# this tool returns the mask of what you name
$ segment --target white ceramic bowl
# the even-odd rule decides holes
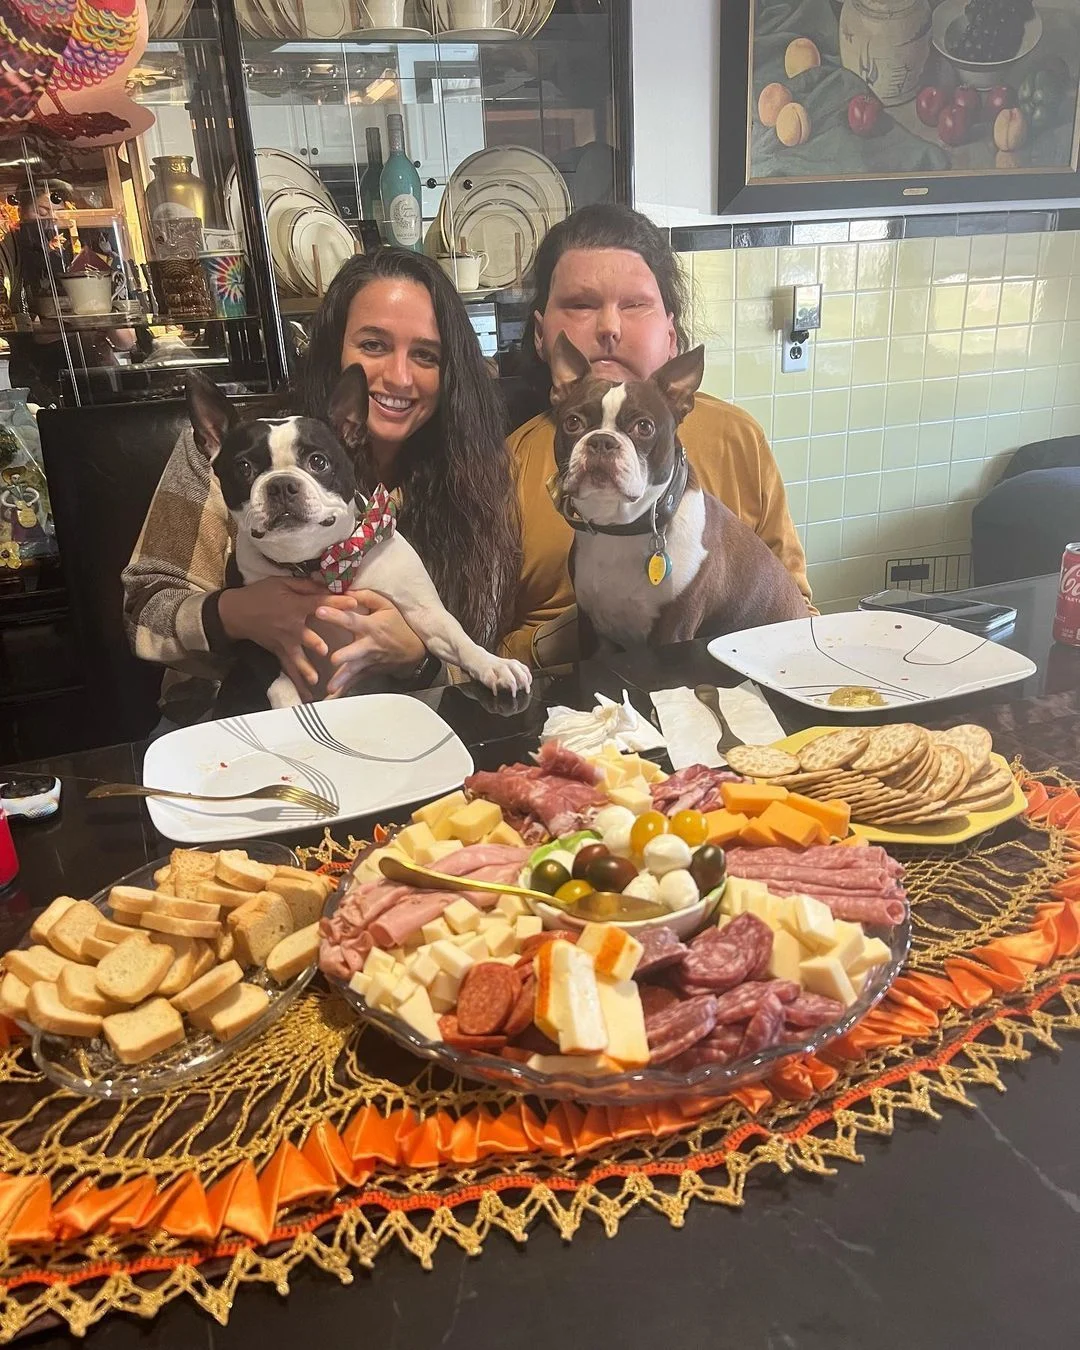
[[[1013,68],[1034,50],[1043,34],[1043,21],[1037,9],[1032,17],[1026,22],[1021,47],[1015,55],[1004,60],[993,62],[962,61],[950,52],[948,42],[950,28],[963,17],[967,0],[944,0],[933,13],[933,45],[950,63],[963,83],[984,92],[999,85],[1014,83]]]
[[[680,939],[687,939],[705,927],[708,920],[715,912],[727,883],[726,877],[724,883],[691,906],[648,919],[634,921],[618,922],[618,926],[634,936],[653,928],[670,927]],[[590,921],[570,915],[557,906],[528,900],[533,912],[541,917],[546,929],[581,929]]]

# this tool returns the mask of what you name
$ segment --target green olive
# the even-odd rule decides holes
[[[532,871],[530,883],[530,888],[553,896],[559,888],[571,879],[569,871],[558,860],[546,859],[535,866]]]

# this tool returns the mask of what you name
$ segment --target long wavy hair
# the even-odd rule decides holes
[[[439,266],[425,256],[392,247],[350,259],[335,275],[312,321],[309,346],[294,384],[294,399],[303,414],[324,419],[339,375],[348,313],[356,293],[375,280],[411,280],[430,293],[441,343],[439,400],[434,414],[400,449],[397,469],[404,496],[399,525],[424,562],[445,604],[474,639],[489,648],[512,627],[521,563],[521,536],[517,497],[507,448],[504,408],[459,295]],[[375,487],[374,466],[363,462],[357,466],[363,489]]]

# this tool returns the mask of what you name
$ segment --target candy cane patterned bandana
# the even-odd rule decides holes
[[[396,526],[397,502],[384,485],[379,484],[369,500],[352,536],[329,547],[320,558],[319,574],[332,593],[341,594],[348,590],[365,554],[377,544],[394,533]]]

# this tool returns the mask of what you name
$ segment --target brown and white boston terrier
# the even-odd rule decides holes
[[[792,577],[763,540],[718,499],[700,489],[678,436],[678,426],[690,411],[705,368],[702,346],[672,359],[649,380],[618,383],[592,376],[589,360],[561,333],[551,355],[557,472],[549,485],[557,508],[576,531],[570,564],[578,605],[600,637],[621,646],[654,645],[729,632],[807,616],[807,604]]]

